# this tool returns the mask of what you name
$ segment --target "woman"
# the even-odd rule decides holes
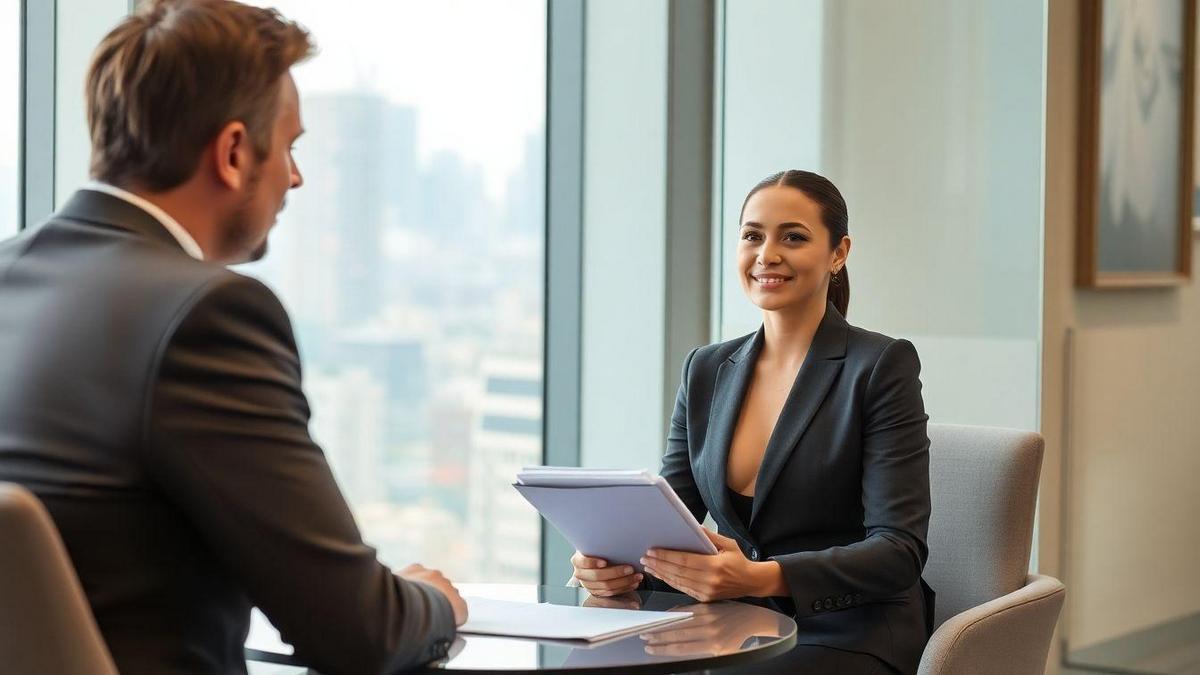
[[[817,174],[793,170],[771,175],[753,188],[742,205],[736,261],[743,291],[763,312],[763,325],[755,334],[694,350],[686,359],[661,472],[698,521],[711,514],[720,534],[709,533],[720,552],[716,556],[651,549],[642,561],[651,579],[578,553],[572,559],[577,580],[595,596],[608,597],[664,583],[703,602],[734,598],[765,604],[797,618],[799,646],[787,657],[790,667],[815,664],[848,672],[915,672],[930,629],[933,595],[920,577],[927,557],[926,537],[929,514],[928,445],[917,354],[911,344],[848,325],[845,320],[849,296],[846,262],[851,248],[846,204],[835,185]]]

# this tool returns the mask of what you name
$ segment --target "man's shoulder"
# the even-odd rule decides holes
[[[40,286],[58,289],[60,304],[94,303],[110,307],[112,318],[158,332],[178,324],[197,311],[224,313],[260,321],[265,318],[287,322],[286,314],[274,293],[263,282],[215,263],[194,259],[173,245],[150,239],[137,232],[55,216],[10,240],[0,243],[0,294],[4,291],[5,280],[19,282],[7,285],[14,291],[23,286],[19,280],[27,278]]]

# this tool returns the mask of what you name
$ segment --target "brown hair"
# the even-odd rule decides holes
[[[825,177],[815,173],[794,169],[775,173],[765,178],[753,187],[747,195],[742,206],[742,214],[750,198],[762,189],[775,186],[788,187],[799,190],[819,205],[823,223],[830,233],[830,247],[835,248],[848,233],[848,211],[845,201],[837,187]],[[838,274],[831,276],[827,294],[827,301],[832,303],[843,317],[847,315],[850,289],[848,271],[844,265]]]
[[[86,81],[87,116],[92,145],[91,173],[94,178],[117,185],[132,182],[155,192],[179,186],[194,174],[203,150],[227,123],[237,120],[245,124],[252,149],[260,162],[269,153],[282,76],[295,64],[310,56],[315,49],[306,30],[273,10],[252,7],[230,0],[145,0],[136,12],[124,20],[105,37],[93,55]]]

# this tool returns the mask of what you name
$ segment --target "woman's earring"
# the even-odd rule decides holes
[[[839,279],[838,275],[840,272],[840,270],[834,270],[831,277],[831,281],[835,285],[839,283]]]

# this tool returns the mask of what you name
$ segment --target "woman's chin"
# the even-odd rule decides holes
[[[777,311],[785,309],[797,303],[792,300],[772,294],[755,293],[750,298],[751,302],[763,311]]]

